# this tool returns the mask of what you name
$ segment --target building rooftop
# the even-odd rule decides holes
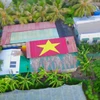
[[[87,34],[92,33],[90,34],[95,33],[100,33],[100,26],[99,28],[100,24],[100,16],[93,16],[89,17],[77,18],[74,18],[75,26],[75,27],[77,30],[79,34],[86,34],[89,33]]]

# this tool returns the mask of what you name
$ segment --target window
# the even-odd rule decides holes
[[[97,43],[97,40],[93,40],[93,43]]]
[[[16,61],[11,61],[10,64],[10,68],[15,68],[16,66]]]
[[[89,39],[90,38],[84,38],[81,40],[85,43],[87,43]]]
[[[16,73],[19,73],[19,71],[16,71]]]
[[[93,38],[93,43],[97,43],[100,38],[96,37],[98,38]]]

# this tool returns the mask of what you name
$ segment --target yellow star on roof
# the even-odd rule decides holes
[[[38,47],[43,48],[43,49],[39,56],[40,56],[49,51],[50,50],[54,51],[55,52],[59,53],[59,52],[55,47],[61,43],[52,43],[48,40],[46,43],[46,44],[41,45],[37,45]]]

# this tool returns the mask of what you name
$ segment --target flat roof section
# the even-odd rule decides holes
[[[73,28],[68,26],[69,25],[64,24],[63,21],[59,20],[57,22],[56,20],[56,24],[55,22],[57,30],[59,35],[59,37],[65,37],[74,36],[74,32]]]
[[[93,16],[89,17],[77,18],[74,18],[75,26],[75,27],[77,30],[79,34],[86,34],[89,33],[87,34],[91,33],[89,34],[99,33],[100,31],[100,26],[99,28],[100,24],[100,16]]]

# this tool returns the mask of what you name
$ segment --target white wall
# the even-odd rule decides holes
[[[15,55],[11,54],[14,52],[20,52],[20,49],[9,49],[7,50],[2,50],[0,53],[0,60],[3,60],[3,64],[1,66],[2,71],[0,71],[0,75],[5,75],[10,73],[13,72],[13,74],[19,74],[15,72],[18,71],[19,72],[20,59],[20,55],[13,56]],[[14,68],[10,68],[10,62],[12,61],[16,61],[16,67]]]
[[[100,33],[94,33],[90,34],[82,34],[78,37],[80,37],[80,41],[82,41],[82,39],[87,38],[89,38],[88,43],[91,44],[92,44],[93,40],[93,38],[100,38]],[[98,41],[99,43],[100,41],[100,40]]]

